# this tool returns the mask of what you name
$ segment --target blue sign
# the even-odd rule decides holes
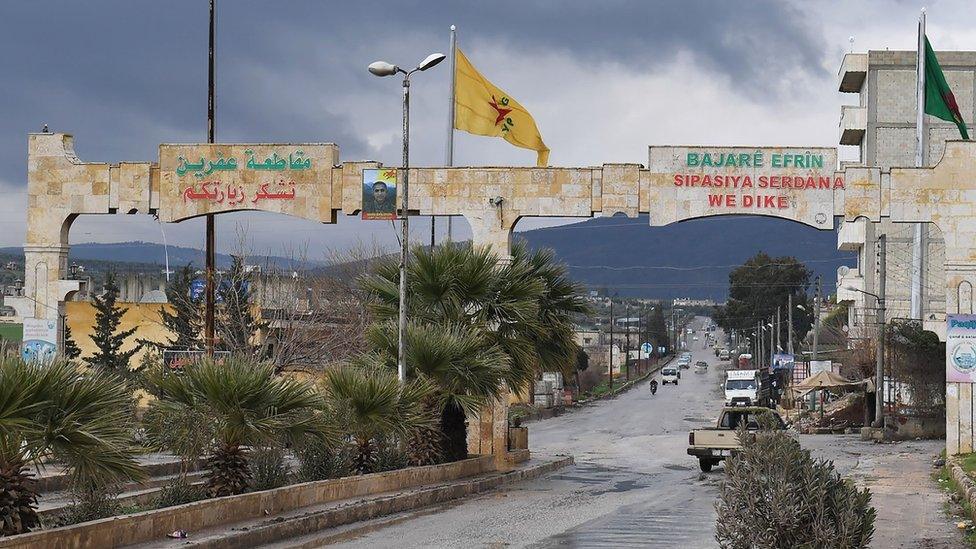
[[[206,279],[195,279],[190,282],[189,296],[192,301],[197,301],[204,298],[206,290]],[[219,303],[223,301],[222,294],[227,292],[231,287],[231,280],[227,279],[218,280],[215,296],[215,301]],[[249,281],[245,280],[240,283],[242,293],[246,294],[249,290]]]

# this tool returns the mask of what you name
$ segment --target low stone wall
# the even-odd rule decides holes
[[[949,459],[946,465],[948,468],[951,476],[959,488],[960,494],[965,502],[969,504],[971,510],[976,513],[976,482],[963,470],[955,460]],[[976,521],[976,514],[971,517]]]
[[[918,438],[929,439],[940,439],[946,437],[946,421],[944,416],[934,417],[919,417],[900,416],[892,418],[885,417],[885,438],[889,440],[910,440]]]
[[[178,529],[197,531],[215,525],[232,523],[327,502],[393,491],[477,475],[495,470],[494,456],[480,456],[458,462],[298,484],[271,490],[205,500],[178,506],[115,517],[0,539],[0,548],[33,549],[44,547],[64,549],[117,547],[161,539],[168,533]]]

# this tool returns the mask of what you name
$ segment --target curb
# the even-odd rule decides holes
[[[320,532],[330,529],[460,499],[514,483],[534,479],[574,463],[573,456],[561,456],[549,461],[514,470],[491,474],[486,478],[463,480],[457,483],[437,485],[356,502],[326,510],[301,513],[299,508],[292,517],[276,517],[259,524],[239,529],[233,527],[230,531],[207,538],[186,542],[180,546],[199,547],[217,549],[261,546],[274,543],[277,548],[286,547],[290,549],[311,548],[349,538],[358,531],[365,532],[371,530],[371,525],[365,524],[346,529],[340,532]]]
[[[972,518],[976,521],[976,484],[971,477],[965,473],[955,460],[951,460],[946,463],[949,468],[950,475],[959,487],[963,493],[961,494],[970,505]]]

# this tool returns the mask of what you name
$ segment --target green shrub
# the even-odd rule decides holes
[[[289,484],[289,469],[285,459],[285,451],[277,447],[269,447],[253,451],[249,457],[252,474],[251,486],[254,491],[267,490],[284,486]]]
[[[406,468],[409,464],[409,457],[407,453],[396,440],[386,438],[376,441],[375,445],[376,449],[373,455],[373,464],[370,472],[382,472]]]
[[[113,516],[120,514],[122,507],[117,498],[120,491],[117,487],[98,484],[83,484],[74,486],[71,490],[71,505],[63,509],[56,517],[53,522],[54,527],[66,526]]]
[[[180,476],[171,483],[161,488],[154,501],[154,508],[162,508],[181,505],[205,499],[207,495],[205,489],[202,485],[194,485],[185,476]]]
[[[861,548],[868,546],[874,531],[875,509],[870,505],[871,495],[868,489],[859,491],[849,480],[845,480],[835,470],[831,461],[813,458],[797,442],[762,418],[762,429],[753,436],[741,425],[738,435],[744,443],[742,452],[726,461],[726,476],[721,486],[717,509],[716,539],[723,548],[771,549],[784,547]]]
[[[299,450],[297,455],[300,465],[296,476],[304,482],[324,480],[354,475],[353,459],[354,455],[354,449],[347,444],[336,447],[331,446],[320,440],[311,440]]]

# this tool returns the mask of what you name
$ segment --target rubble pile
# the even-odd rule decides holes
[[[863,393],[848,393],[831,402],[825,403],[822,418],[819,408],[801,417],[795,421],[794,426],[800,433],[812,434],[843,433],[848,429],[862,426],[864,417],[864,404]]]

